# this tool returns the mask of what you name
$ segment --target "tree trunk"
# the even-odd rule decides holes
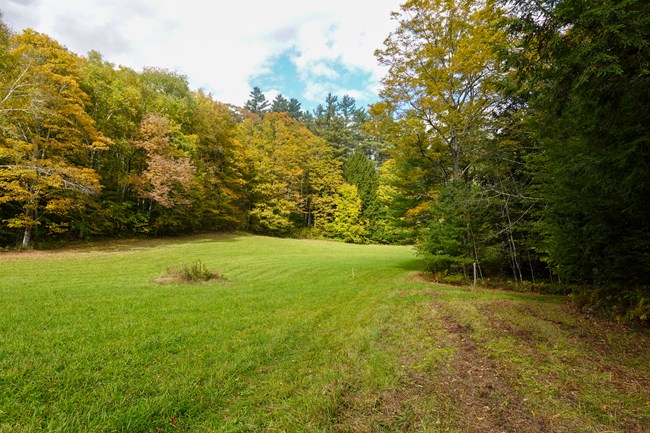
[[[33,235],[34,226],[36,218],[35,204],[36,200],[31,200],[25,210],[25,225],[23,233],[23,238],[21,244],[21,249],[26,249],[30,246]]]
[[[514,278],[515,282],[519,283],[523,282],[523,276],[520,265],[518,255],[516,244],[515,240],[512,233],[512,229],[513,225],[509,214],[509,210],[507,202],[502,206],[502,212],[507,224],[506,228],[506,232],[511,258],[511,264]]]
[[[24,230],[23,237],[21,246],[24,250],[25,249],[29,248],[31,241],[33,229],[33,226],[29,225],[24,228]]]

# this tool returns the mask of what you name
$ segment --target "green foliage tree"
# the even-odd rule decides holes
[[[520,42],[510,59],[518,69],[527,103],[530,127],[540,146],[540,153],[535,162],[537,187],[547,205],[542,214],[543,249],[555,270],[564,280],[591,285],[590,295],[599,302],[624,306],[647,303],[647,289],[650,276],[650,234],[648,230],[650,185],[647,174],[650,158],[650,125],[647,114],[650,110],[650,4],[644,1],[630,0],[623,1],[599,0],[587,3],[574,0],[518,2],[514,5],[510,29]]]
[[[374,163],[361,150],[357,150],[348,157],[344,164],[343,175],[346,182],[356,187],[361,201],[361,216],[368,221],[372,218],[376,207],[376,199],[378,184],[378,173]]]
[[[269,111],[269,103],[265,96],[259,87],[254,87],[249,96],[249,100],[245,103],[244,108],[257,115],[262,115]]]
[[[367,113],[364,109],[356,108],[356,99],[346,94],[339,100],[338,96],[329,93],[324,104],[319,104],[310,116],[304,119],[307,125],[314,133],[328,141],[336,150],[338,158],[342,161],[356,150],[361,148],[367,155],[378,159],[379,155],[377,141],[366,135],[362,127],[365,122],[369,120]]]
[[[180,126],[186,133],[191,131],[193,107],[193,101],[187,77],[176,72],[161,68],[150,67],[144,69],[140,75],[140,80],[142,84],[142,98],[144,106],[144,112],[155,114],[162,116]]]
[[[277,94],[273,101],[271,105],[270,111],[272,112],[279,113],[283,113],[281,112],[288,113],[289,111],[289,100],[286,99],[281,93]]]
[[[344,95],[341,99],[337,106],[337,110],[340,114],[343,119],[344,124],[347,126],[351,126],[354,122],[356,120],[355,117],[358,111],[356,107],[356,100],[352,97],[348,95]]]
[[[295,120],[302,120],[303,114],[301,110],[301,103],[296,99],[295,98],[291,98],[288,103],[288,107],[287,112],[288,115]]]
[[[337,107],[338,97],[330,93],[326,96],[325,104],[319,104],[313,111],[313,118],[310,126],[313,132],[323,138],[335,148],[340,159],[345,155],[346,149],[350,147],[348,132],[342,120],[337,112]]]
[[[113,200],[125,200],[126,179],[130,173],[136,151],[131,145],[131,140],[139,126],[144,115],[144,106],[142,84],[139,75],[133,70],[123,67],[116,69],[113,64],[105,61],[98,52],[90,52],[82,65],[81,88],[91,97],[91,104],[85,109],[95,122],[96,128],[113,141],[110,147],[95,158],[94,166],[102,178],[102,202],[109,205],[104,199]]]

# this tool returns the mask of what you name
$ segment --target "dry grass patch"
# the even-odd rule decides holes
[[[209,281],[226,282],[227,280],[222,274],[214,270],[208,268],[201,260],[197,260],[193,264],[184,266],[176,269],[169,269],[166,273],[155,280],[157,284],[165,285],[172,284],[201,284]]]

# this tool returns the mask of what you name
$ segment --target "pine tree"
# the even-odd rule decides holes
[[[647,282],[650,277],[650,234],[648,230],[650,186],[647,175],[650,162],[650,123],[647,116],[650,111],[650,3],[638,0],[617,1],[599,0],[588,2],[574,0],[548,1],[514,3],[515,14],[510,30],[522,41],[512,58],[519,71],[528,100],[531,129],[539,143],[541,153],[535,162],[537,186],[547,205],[543,214],[542,233],[546,242],[542,246],[555,270],[564,280],[593,285],[589,296],[598,301],[621,306],[647,303]]]
[[[371,218],[376,205],[376,197],[378,185],[378,173],[374,164],[362,151],[357,150],[346,159],[343,172],[344,178],[347,183],[356,186],[361,202],[361,216],[367,219]]]
[[[271,106],[270,110],[271,112],[280,113],[288,113],[289,111],[289,102],[282,94],[278,94],[274,99]]]
[[[301,110],[301,104],[297,99],[293,98],[289,100],[287,112],[289,116],[295,120],[302,120],[303,114]]]
[[[244,108],[258,115],[262,115],[268,111],[270,105],[268,101],[263,93],[259,87],[254,87],[249,96],[249,100],[245,103]]]

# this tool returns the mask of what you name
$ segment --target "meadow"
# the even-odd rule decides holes
[[[162,240],[127,240],[88,244],[60,250],[0,253],[0,432],[7,432],[419,432],[644,432],[650,425],[650,346],[647,331],[630,329],[576,312],[565,297],[436,285],[422,276],[422,264],[410,247],[353,245],[335,242],[283,239],[234,234],[196,236]],[[199,261],[225,278],[197,284],[160,283],[161,275]]]

